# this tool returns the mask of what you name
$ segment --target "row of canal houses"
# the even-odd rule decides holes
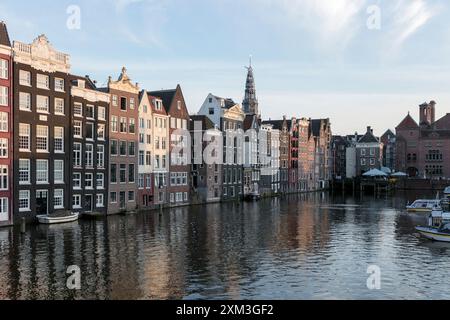
[[[171,90],[152,91],[142,90],[137,83],[132,82],[124,67],[117,80],[110,77],[105,88],[101,88],[88,76],[71,75],[70,56],[54,49],[44,35],[37,37],[31,44],[15,41],[11,43],[5,23],[0,23],[0,226],[10,225],[24,220],[32,223],[37,215],[51,215],[70,211],[88,214],[104,215],[142,210],[221,201],[241,200],[248,194],[271,195],[292,192],[305,192],[327,189],[331,174],[330,157],[331,125],[328,119],[287,118],[263,121],[260,115],[252,66],[248,68],[245,96],[242,107],[231,99],[209,94],[196,115],[190,115],[180,85]],[[214,157],[223,157],[223,161],[208,163],[200,156],[206,150]],[[246,135],[232,135],[239,130],[253,133]],[[217,148],[207,148],[220,141]],[[265,165],[261,165],[262,155],[266,161]]]

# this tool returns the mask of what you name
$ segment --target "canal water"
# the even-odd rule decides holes
[[[411,194],[378,199],[370,196],[347,197],[316,193],[264,200],[258,203],[232,203],[174,209],[163,213],[153,212],[131,216],[116,216],[100,221],[80,221],[72,224],[53,226],[29,226],[25,234],[21,234],[19,229],[0,229],[0,299],[444,299],[450,299],[450,244],[434,243],[418,239],[414,233],[414,226],[426,223],[426,217],[422,215],[408,215],[403,208],[418,195]],[[81,273],[81,290],[67,290],[67,268],[72,265],[79,266]],[[380,290],[369,290],[367,286],[368,267],[373,265],[380,267]]]

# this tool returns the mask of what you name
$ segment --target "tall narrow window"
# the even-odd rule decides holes
[[[8,170],[8,166],[4,165],[1,165],[0,168],[0,190],[5,191],[9,189],[9,179]]]
[[[82,117],[83,115],[83,111],[82,104],[80,103],[75,103],[73,109],[73,113],[75,117]]]
[[[1,138],[0,141],[0,158],[8,158],[8,139],[4,138]]]
[[[111,164],[110,169],[110,182],[114,184],[117,183],[117,164]]]
[[[75,120],[74,123],[74,137],[79,138],[83,138],[82,133],[82,122],[77,120]]]
[[[97,133],[97,139],[101,140],[105,140],[105,125],[103,124],[98,124]]]
[[[54,192],[54,208],[57,209],[64,209],[64,190],[62,189],[55,189]]]
[[[64,115],[65,113],[65,103],[64,99],[59,98],[55,98],[54,114],[55,113],[57,115]]]
[[[37,126],[36,129],[36,148],[37,152],[48,152],[48,127],[46,126]]]
[[[9,114],[5,112],[0,112],[0,132],[8,132],[9,130],[9,124],[8,126],[9,120]]]
[[[81,189],[81,173],[73,173],[73,188],[76,189]]]
[[[54,160],[54,182],[58,184],[64,184],[64,160]]]
[[[100,168],[104,168],[105,165],[104,164],[105,156],[104,147],[105,149],[104,145],[97,145],[97,167]]]
[[[60,78],[55,78],[55,91],[63,92],[65,91],[65,87],[64,86],[65,82],[64,79]]]
[[[36,182],[39,184],[43,184],[48,183],[48,160],[36,160]]]
[[[93,119],[95,118],[94,106],[92,105],[87,105],[86,108],[86,118]]]
[[[45,75],[39,74],[37,76],[37,80],[36,84],[37,88],[44,89],[49,89],[49,77]]]
[[[93,140],[94,140],[94,124],[92,123],[86,123],[86,139]]]
[[[8,79],[9,77],[9,66],[8,61],[4,59],[0,59],[0,78],[3,79]]]
[[[82,147],[81,143],[74,143],[73,148],[73,166],[76,167],[81,167],[82,163]]]
[[[98,107],[98,120],[104,120],[102,121],[106,120],[106,111],[105,107]]]
[[[21,212],[30,211],[30,191],[28,190],[20,190],[19,193],[19,211]]]
[[[36,111],[42,113],[49,113],[49,98],[46,96],[41,96],[39,95],[35,98],[37,99],[36,104]]]
[[[64,151],[64,128],[62,127],[55,127],[54,130],[54,151],[57,153],[63,153]]]
[[[118,132],[118,117],[116,116],[112,116],[111,119],[111,131],[114,132]]]
[[[30,184],[30,159],[19,159],[19,185]]]
[[[24,111],[31,111],[31,93],[21,92],[19,94],[19,110]]]
[[[134,183],[135,181],[135,165],[133,164],[129,164],[129,173],[128,177],[129,183]]]
[[[8,106],[8,87],[0,86],[0,105],[3,106]]]
[[[27,71],[21,70],[19,72],[19,84],[25,86],[31,86],[31,73]]]
[[[120,120],[120,133],[127,133],[127,118],[121,117]]]
[[[30,125],[28,124],[19,123],[19,151],[23,152],[30,151]]]
[[[121,97],[120,102],[120,107],[122,111],[127,111],[127,99],[125,97]]]
[[[86,144],[85,149],[86,147],[85,156],[85,163],[86,167],[93,167],[93,145],[91,144]]]
[[[96,182],[97,189],[104,189],[104,174],[102,173],[97,173]]]

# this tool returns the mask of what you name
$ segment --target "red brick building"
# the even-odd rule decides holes
[[[190,161],[190,147],[189,130],[188,126],[190,118],[182,91],[179,84],[175,89],[150,92],[150,95],[161,98],[164,106],[170,119],[169,123],[170,143],[169,149],[170,151],[170,176],[168,189],[170,206],[175,206],[186,205],[190,203],[190,190],[191,192],[190,175],[191,168]],[[174,151],[174,148],[180,148],[180,152]]]
[[[435,111],[436,103],[432,101],[429,103],[425,103],[419,106],[420,116],[418,124],[409,113],[396,128],[396,170],[408,173],[411,177],[434,178],[450,178],[450,112],[437,121],[435,118]]]
[[[13,128],[12,99],[12,70],[11,45],[6,26],[3,22],[0,22],[0,226],[12,224],[12,195],[13,189],[12,184],[13,180],[12,173],[13,158],[12,137]]]

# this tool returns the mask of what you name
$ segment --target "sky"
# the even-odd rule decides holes
[[[132,79],[148,90],[169,89],[181,84],[190,113],[195,114],[209,93],[232,98],[240,104],[243,99],[247,65],[251,54],[256,81],[257,94],[263,119],[280,119],[283,115],[310,118],[330,118],[334,134],[351,134],[365,131],[367,126],[372,126],[376,134],[380,135],[387,129],[393,129],[410,112],[417,120],[419,104],[433,100],[437,101],[437,117],[450,113],[450,5],[448,0],[183,0],[70,0],[49,1],[0,0],[0,19],[7,23],[11,39],[30,43],[40,34],[45,34],[56,49],[71,55],[72,74],[89,75],[101,85],[106,84],[109,75],[116,79],[124,65]]]

